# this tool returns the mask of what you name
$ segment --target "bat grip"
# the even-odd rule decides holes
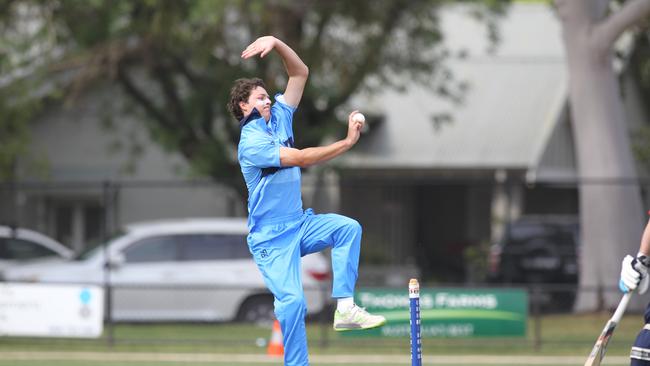
[[[618,323],[622,317],[625,311],[631,297],[632,293],[633,292],[628,292],[624,294],[611,319],[613,322]]]

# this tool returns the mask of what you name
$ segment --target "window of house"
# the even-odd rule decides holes
[[[49,214],[51,218],[51,231],[54,237],[59,241],[69,246],[77,252],[81,252],[89,246],[89,243],[98,242],[101,238],[101,231],[104,218],[104,214],[103,209],[99,201],[87,200],[76,200],[68,198],[69,199],[58,199],[49,201]]]
[[[98,204],[87,204],[83,206],[84,235],[83,235],[85,243],[93,242],[98,241],[101,239],[102,228],[104,216],[103,208]]]
[[[54,224],[54,236],[59,242],[64,243],[71,246],[74,238],[73,231],[73,218],[74,206],[70,204],[61,203],[56,205],[53,210]]]

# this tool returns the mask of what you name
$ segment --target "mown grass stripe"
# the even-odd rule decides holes
[[[487,310],[477,309],[430,309],[426,310],[421,310],[420,317],[422,321],[428,320],[459,319],[478,319],[495,320],[518,321],[522,321],[526,319],[522,314],[504,311]],[[388,321],[407,321],[411,318],[409,312],[399,311],[393,312],[378,312],[378,314],[384,315]]]

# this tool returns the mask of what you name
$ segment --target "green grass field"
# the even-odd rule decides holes
[[[266,358],[264,341],[270,336],[270,328],[232,324],[158,324],[154,325],[116,325],[113,330],[115,342],[111,346],[105,336],[97,340],[0,338],[0,366],[144,366],[181,365],[185,366],[216,365],[252,366],[257,365],[282,365],[281,360]],[[423,339],[424,364],[447,365],[527,365],[526,359],[536,359],[535,364],[554,365],[581,365],[610,315],[609,313],[585,315],[552,315],[541,318],[537,331],[534,318],[529,321],[528,334],[525,338],[442,339]],[[382,339],[364,337],[342,337],[328,327],[324,328],[317,324],[311,324],[307,327],[313,366],[358,365],[410,365],[408,338]],[[631,344],[642,325],[641,314],[625,316],[619,325],[608,349],[605,365],[628,365],[627,356]],[[535,334],[539,335],[539,342],[535,341]]]
[[[109,363],[93,361],[94,362],[79,362],[69,361],[40,363],[15,361],[5,362],[0,361],[1,366],[58,366],[143,366],[158,366],[162,363],[143,362],[141,363]],[[515,364],[516,363],[500,364],[496,364],[492,363],[488,364],[478,364],[474,363],[470,364],[461,364],[457,363],[451,364],[445,364],[435,363],[436,366],[473,366],[480,365],[501,366],[528,365],[525,361],[523,363]],[[629,361],[624,362],[616,362],[612,363],[607,360],[604,365],[616,366],[629,365]],[[311,366],[341,366],[341,363],[334,364],[318,363],[311,362]],[[177,363],[165,363],[165,365],[173,366],[177,365],[184,366],[191,366],[199,364]],[[246,364],[238,363],[237,366],[257,366],[261,363],[248,363]],[[395,364],[372,364],[372,366],[395,366]],[[210,365],[233,365],[230,363],[210,363]],[[267,363],[264,365],[282,365],[282,361],[275,363]],[[402,365],[410,365],[410,361],[409,363],[405,363]],[[347,365],[357,365],[354,363],[350,363]],[[582,365],[582,361],[581,363],[575,365]]]

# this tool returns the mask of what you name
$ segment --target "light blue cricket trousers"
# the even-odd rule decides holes
[[[301,257],[331,247],[333,281],[332,298],[353,297],[355,284],[357,279],[361,236],[361,225],[351,218],[335,214],[314,215],[312,210],[308,209],[303,214],[271,224],[257,225],[248,236],[249,247],[269,289],[274,295],[275,314],[281,325],[285,352],[284,359],[285,366],[309,366],[307,341],[305,327],[306,306],[301,279]]]

